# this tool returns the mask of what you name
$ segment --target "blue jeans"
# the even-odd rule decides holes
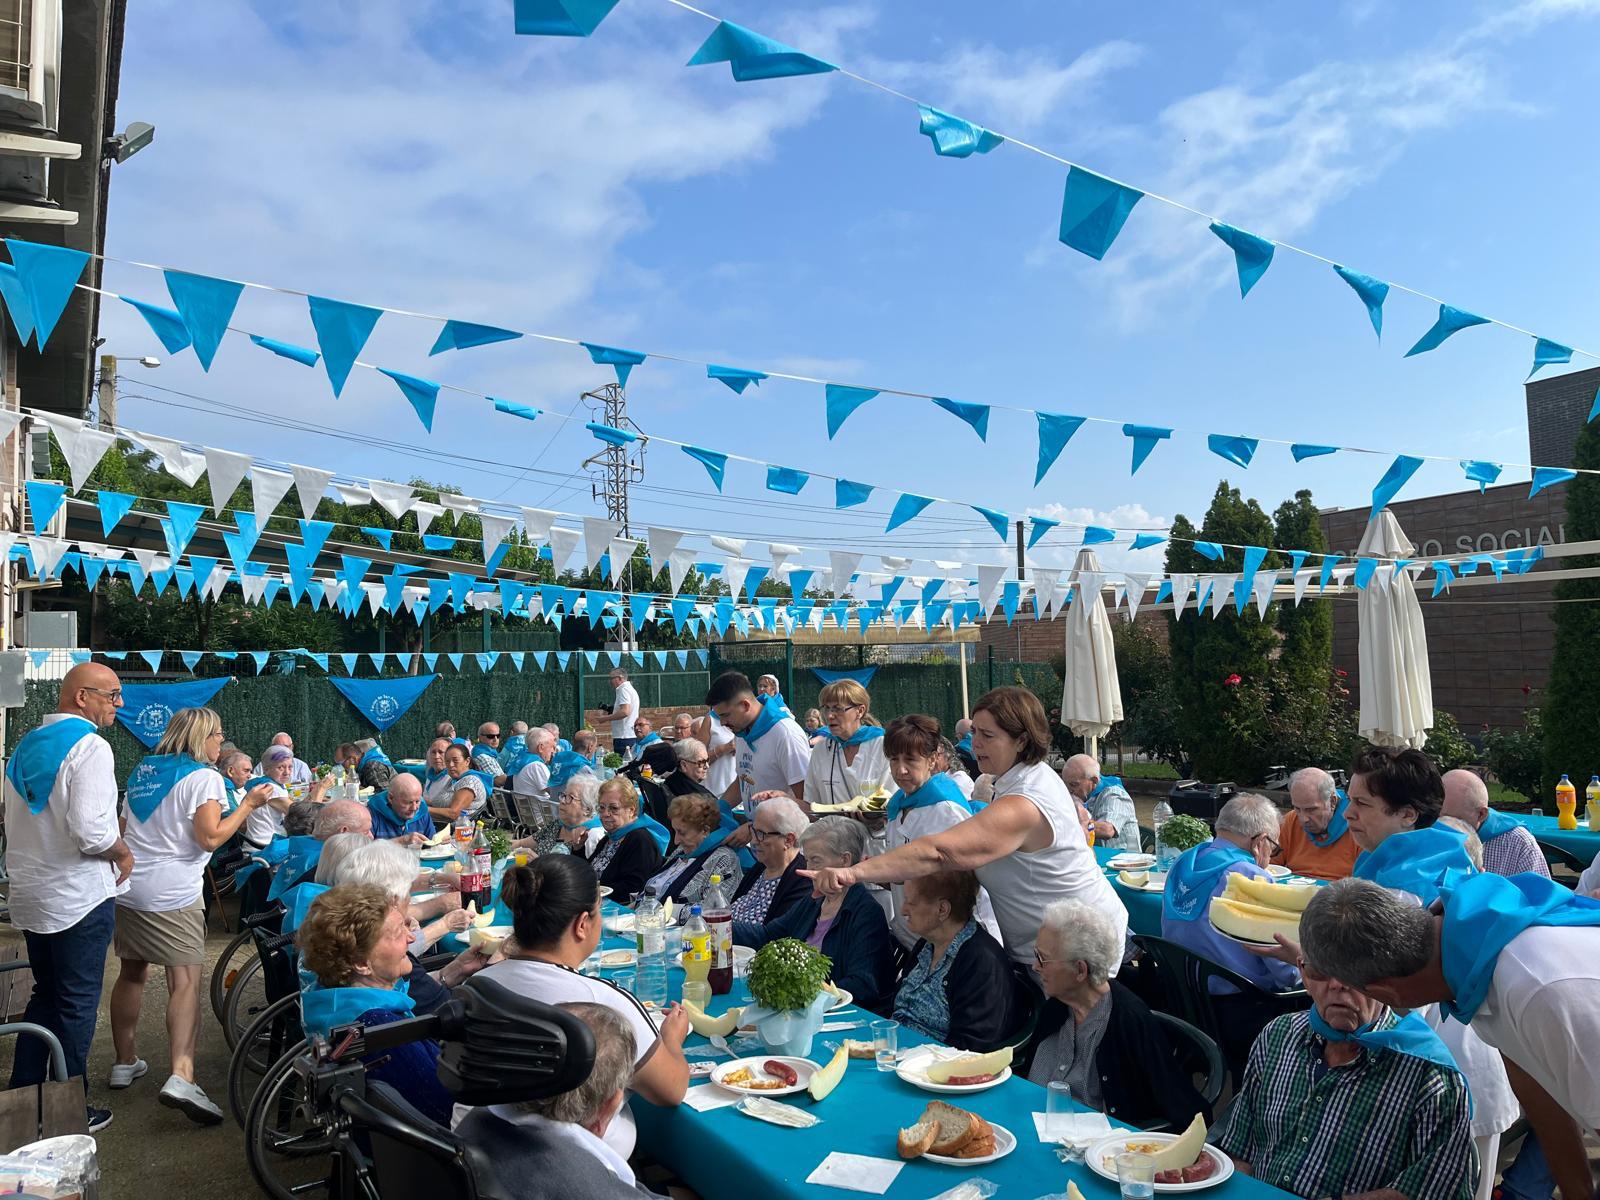
[[[1555,1181],[1542,1148],[1531,1130],[1525,1137],[1516,1157],[1502,1174],[1501,1192],[1505,1200],[1551,1200],[1555,1192]]]
[[[25,932],[26,949],[35,983],[22,1019],[41,1025],[55,1033],[62,1043],[69,1077],[86,1077],[86,1062],[95,1032],[107,953],[115,930],[115,901],[108,899],[66,930],[49,934]],[[48,1050],[40,1037],[20,1037],[9,1086],[13,1088],[38,1084],[48,1078]]]

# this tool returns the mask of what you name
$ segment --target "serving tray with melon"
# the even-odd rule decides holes
[[[1209,916],[1212,925],[1220,932],[1236,941],[1265,946],[1274,945],[1276,934],[1298,943],[1300,916],[1318,890],[1317,885],[1278,883],[1234,873],[1229,876],[1225,891],[1210,901]]]
[[[1206,1144],[1207,1127],[1201,1115],[1197,1114],[1181,1134],[1157,1133],[1125,1130],[1103,1139],[1091,1146],[1085,1156],[1085,1163],[1092,1171],[1113,1182],[1117,1182],[1116,1157],[1128,1153],[1144,1154],[1151,1157],[1155,1172],[1155,1191],[1160,1192],[1184,1192],[1213,1187],[1230,1177],[1234,1171],[1233,1163],[1224,1153]]]

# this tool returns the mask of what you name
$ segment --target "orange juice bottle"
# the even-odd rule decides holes
[[[1565,830],[1573,830],[1577,828],[1576,813],[1576,790],[1566,774],[1563,774],[1555,789],[1558,811],[1558,828]]]

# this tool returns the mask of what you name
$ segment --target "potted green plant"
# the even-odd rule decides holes
[[[750,963],[747,982],[755,1004],[743,1013],[741,1023],[753,1024],[767,1047],[775,1052],[800,1058],[809,1055],[812,1042],[834,998],[822,989],[832,967],[831,959],[801,940],[788,938],[772,941],[758,951]]]
[[[1210,840],[1212,836],[1212,832],[1205,822],[1196,817],[1186,814],[1177,814],[1161,825],[1161,839],[1164,844],[1180,853]]]

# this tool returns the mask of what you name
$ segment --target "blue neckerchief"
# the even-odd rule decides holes
[[[434,823],[425,804],[420,804],[411,818],[403,820],[394,811],[385,791],[377,792],[366,804],[372,815],[374,838],[397,838],[413,832],[431,836],[435,832]]]
[[[561,820],[560,825],[563,830],[569,831],[580,828],[589,829],[602,828],[602,823],[599,817],[595,816],[587,820],[575,825],[570,824]]]
[[[282,919],[281,932],[286,934],[295,932],[303,922],[313,901],[322,894],[330,890],[330,886],[308,881],[296,885],[287,890],[281,898],[285,906],[285,913]]]
[[[659,734],[652,730],[649,734],[644,737],[637,739],[634,747],[636,752],[652,744],[662,743],[662,739]]]
[[[670,833],[666,828],[647,814],[642,812],[634,820],[611,832],[608,837],[618,842],[636,830],[643,829],[650,834],[660,853],[665,854],[670,842]]]
[[[424,789],[431,788],[434,783],[440,778],[448,774],[446,770],[441,769],[437,771],[430,768],[424,768]]]
[[[1121,778],[1113,776],[1102,776],[1100,782],[1086,799],[1092,799],[1113,786],[1127,792]]]
[[[1486,842],[1510,832],[1521,825],[1513,817],[1490,808],[1478,831],[1481,841]]]
[[[264,776],[256,776],[248,780],[244,786],[243,792],[247,792],[261,785],[266,784],[283,791],[283,785],[268,777]]]
[[[1362,1026],[1350,1032],[1336,1030],[1324,1020],[1314,1006],[1308,1010],[1310,1029],[1327,1042],[1355,1042],[1365,1047],[1390,1050],[1420,1058],[1446,1068],[1458,1074],[1463,1074],[1450,1051],[1427,1022],[1414,1012],[1397,1019],[1393,1025],[1385,1029],[1376,1028],[1376,1023]]]
[[[258,849],[250,848],[249,853],[249,861],[235,872],[233,877],[236,889],[242,886],[249,877],[265,866],[275,866],[283,861],[288,851],[290,839],[281,833],[277,833],[266,847]],[[256,780],[251,782],[251,786],[264,781]]]
[[[849,738],[840,738],[825,727],[822,731],[831,741],[846,747],[859,745],[884,737],[884,729],[879,726],[871,726],[863,724]]]
[[[126,798],[129,812],[141,823],[148,820],[177,783],[196,771],[210,769],[208,764],[199,762],[188,754],[146,755],[127,781]]]
[[[741,822],[731,806],[719,796],[717,800],[721,817],[721,830],[724,836],[738,829]],[[749,871],[755,868],[757,861],[748,845],[736,851],[742,870]]]
[[[968,813],[972,811],[968,802],[957,784],[950,776],[940,773],[931,776],[928,781],[908,796],[903,790],[897,790],[888,802],[887,817],[892,822],[904,813],[914,809],[931,806],[943,802],[952,802]]]
[[[470,748],[470,744],[467,739],[458,736],[452,739],[450,744],[455,745],[467,746]]]
[[[500,752],[500,759],[503,764],[514,761],[526,751],[527,735],[519,734],[514,734],[507,739]]]
[[[732,831],[725,826],[705,836],[693,852],[689,853],[686,857],[690,859],[703,859],[724,843]]]
[[[564,738],[559,738],[556,743],[559,751],[572,751],[572,746],[569,740]]]
[[[483,756],[494,758],[498,763],[499,759],[499,751],[489,747],[485,744],[479,743],[472,746],[470,753],[473,759]]]
[[[1320,835],[1307,832],[1306,836],[1315,845],[1323,849],[1338,842],[1348,831],[1346,815],[1349,804],[1348,795],[1341,789],[1335,789],[1339,801],[1330,819],[1327,829]]]
[[[960,739],[956,744],[956,749],[961,752],[970,755],[972,754],[972,737],[970,732]]]
[[[229,815],[237,809],[242,801],[244,793],[224,777],[225,792],[224,803],[224,816]]]
[[[1180,921],[1192,922],[1204,915],[1220,881],[1231,868],[1244,863],[1255,864],[1255,859],[1250,853],[1218,837],[1182,853],[1169,870],[1163,897],[1164,915]]]
[[[1483,873],[1446,884],[1440,894],[1445,904],[1441,943],[1441,967],[1454,999],[1440,1004],[1444,1014],[1468,1024],[1484,1000],[1500,953],[1512,940],[1530,927],[1600,926],[1600,900],[1576,896],[1569,890],[1540,875],[1525,873],[1509,877]]]
[[[286,852],[274,875],[268,894],[270,900],[278,899],[293,886],[308,879],[314,874],[324,844],[313,836],[295,836],[287,839]]]
[[[303,990],[301,998],[301,1021],[307,1039],[318,1034],[326,1038],[334,1028],[355,1023],[367,1012],[375,1010],[396,1010],[408,1013],[414,1009],[416,1003],[408,994],[409,980],[402,979],[390,990],[366,987],[344,987],[324,988],[319,985]]]
[[[791,719],[788,711],[778,697],[757,697],[760,702],[758,715],[749,727],[739,735],[753,750],[761,737],[784,719]]]
[[[1454,829],[1436,825],[1391,835],[1373,851],[1361,853],[1354,865],[1351,876],[1369,880],[1392,890],[1404,891],[1416,897],[1426,907],[1438,897],[1441,886],[1458,878],[1477,873],[1466,853],[1464,836]]]
[[[518,774],[538,757],[536,753],[524,745],[511,758],[507,763],[503,758],[504,771],[507,775],[514,776]]]
[[[84,717],[70,716],[63,720],[36,727],[19,740],[6,769],[6,777],[25,801],[31,814],[37,815],[45,809],[65,757],[82,739],[95,733],[96,726]]]
[[[378,762],[392,766],[392,762],[380,746],[375,746],[365,751],[358,761],[357,768],[358,772],[372,762]]]
[[[593,771],[594,765],[590,759],[572,750],[566,750],[555,754],[550,764],[550,780],[548,785],[551,795],[559,795],[569,780],[579,772],[585,770]]]

